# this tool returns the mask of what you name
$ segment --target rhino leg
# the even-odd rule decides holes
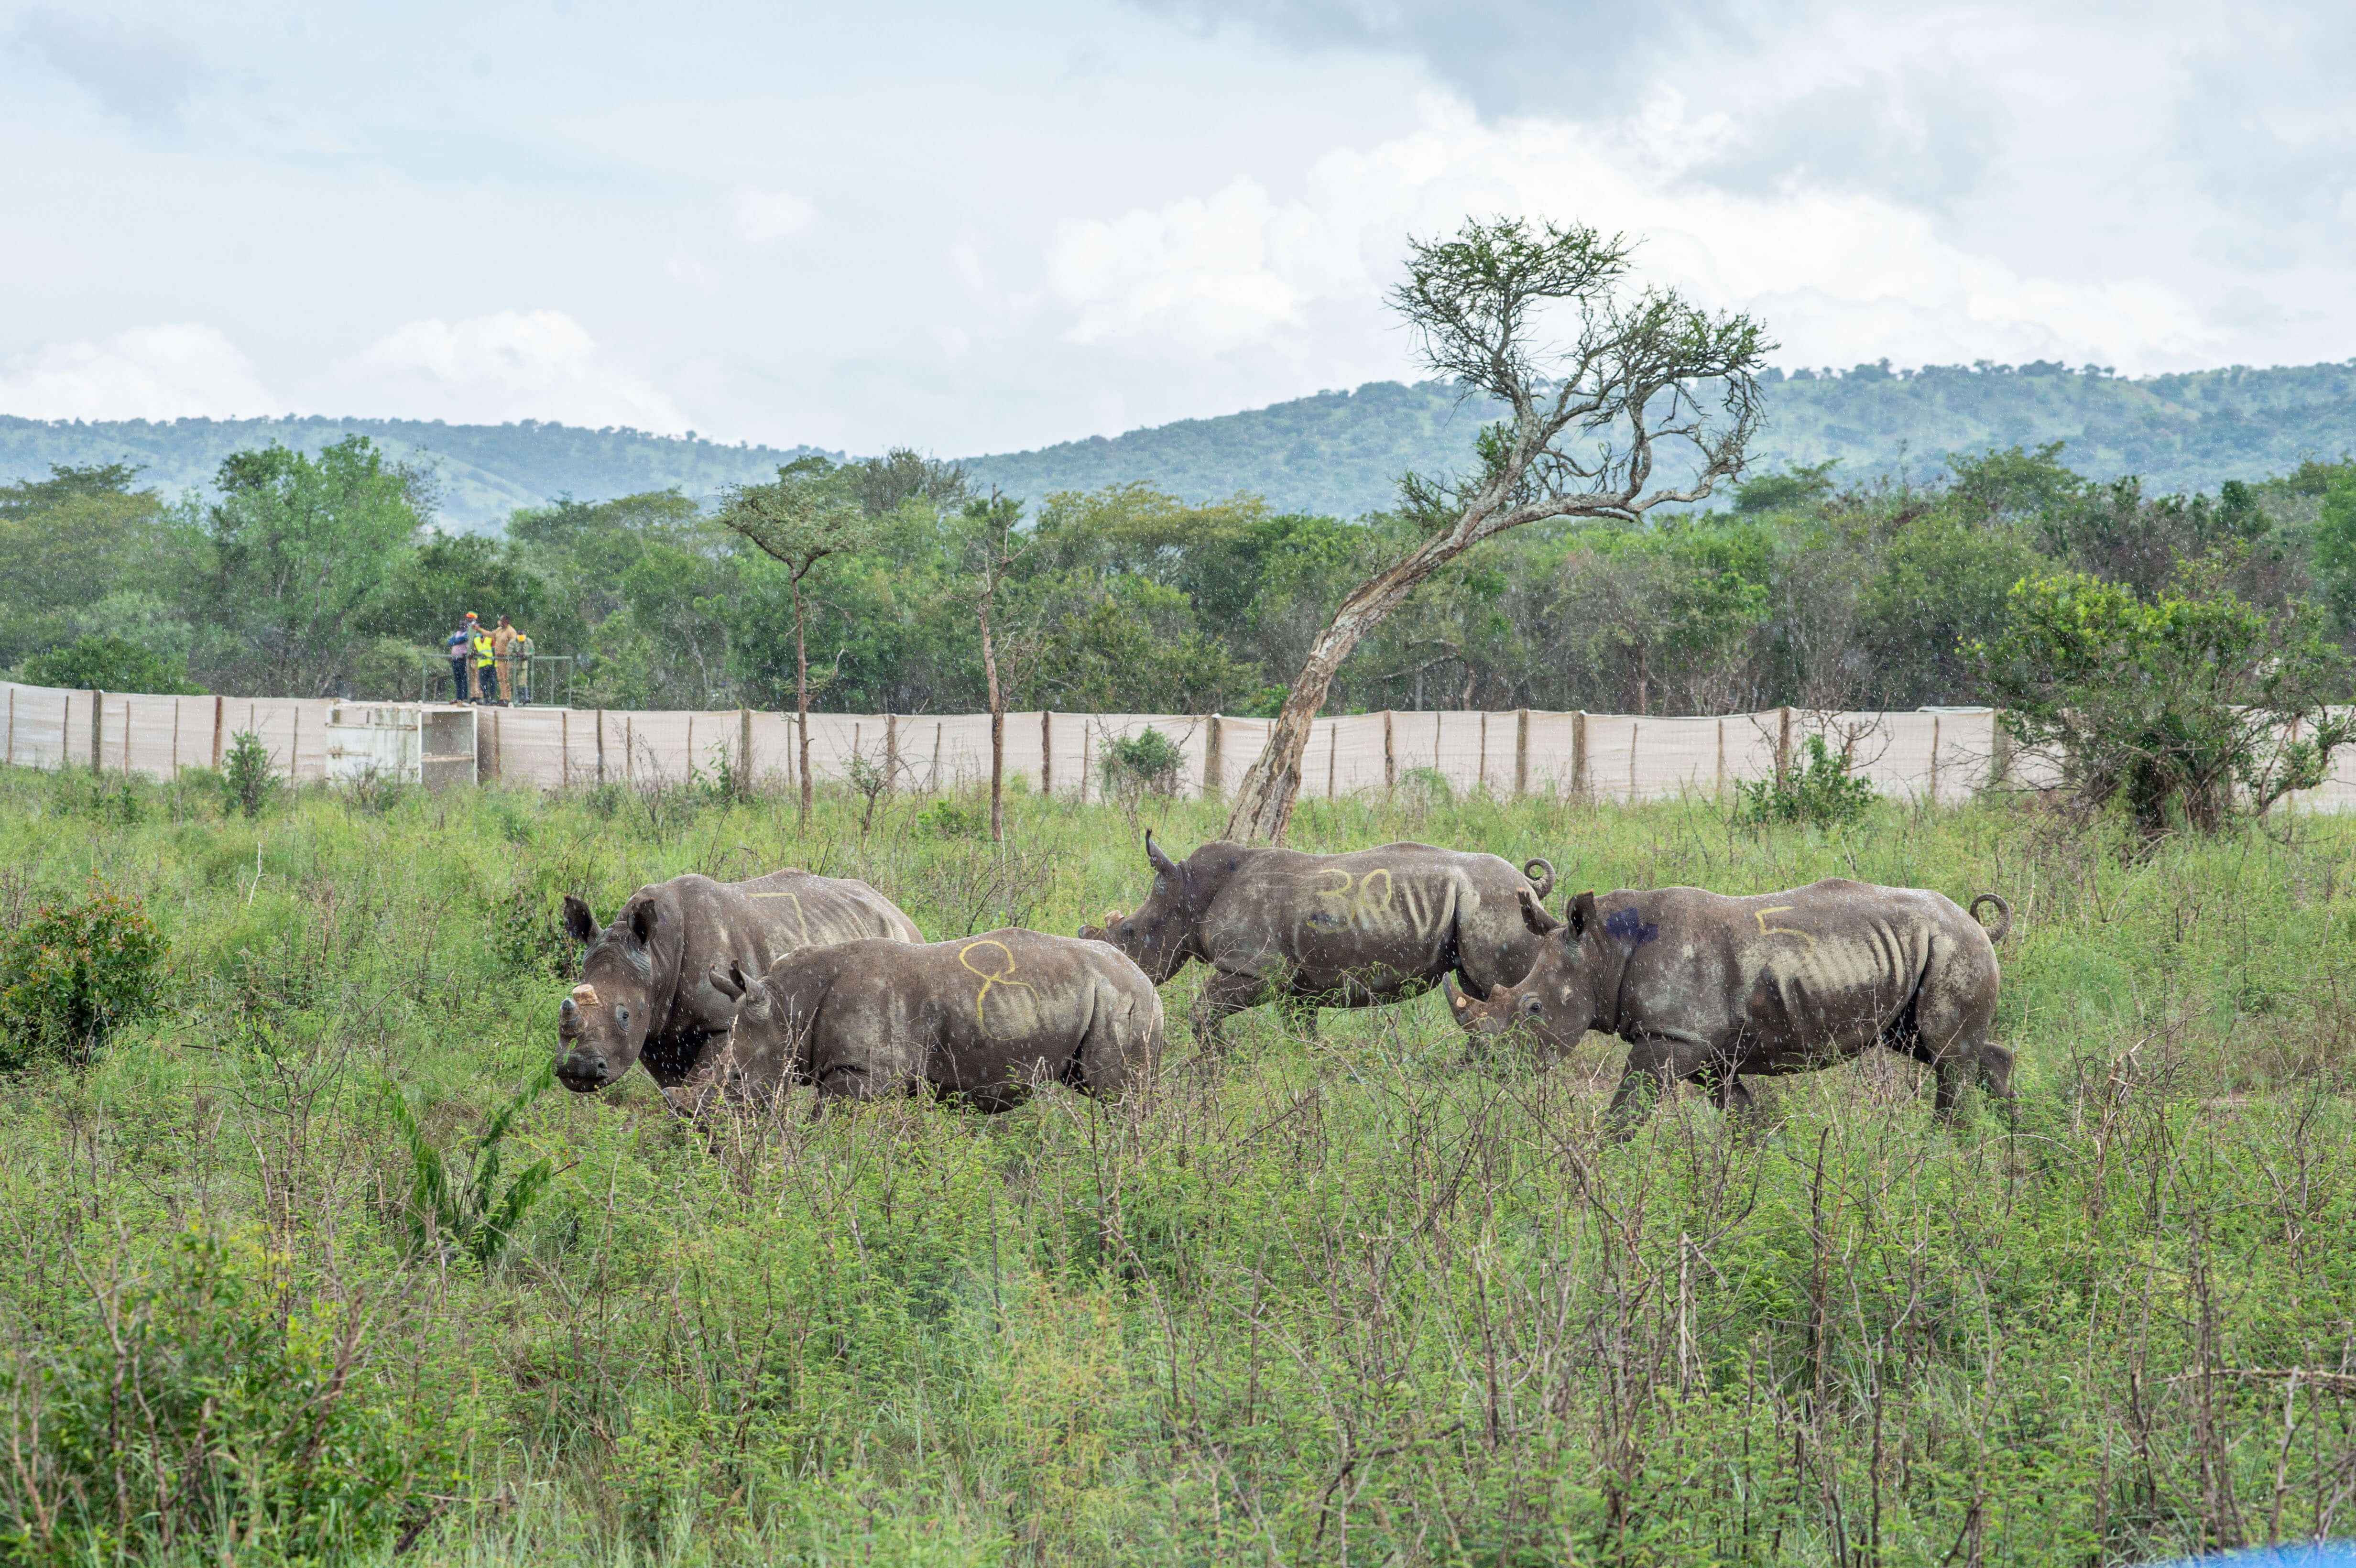
[[[1198,1046],[1206,1049],[1219,1045],[1225,1021],[1235,1014],[1259,1004],[1265,999],[1266,983],[1258,976],[1224,972],[1216,972],[1199,995],[1192,1013],[1192,1026]]]
[[[1923,986],[1908,1018],[1902,1018],[1884,1042],[1932,1066],[1935,1078],[1933,1114],[1942,1121],[1954,1119],[1963,1093],[1974,1076],[1980,1078],[1996,1098],[2010,1100],[2010,1051],[1989,1041],[1996,999],[1995,976],[1966,973],[1936,974]]]
[[[1696,1074],[1708,1065],[1707,1057],[1689,1043],[1646,1034],[1632,1040],[1627,1063],[1606,1114],[1615,1142],[1626,1139],[1650,1115],[1654,1108],[1677,1081]]]

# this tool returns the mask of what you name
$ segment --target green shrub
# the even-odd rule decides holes
[[[506,1249],[521,1220],[539,1200],[554,1174],[553,1162],[546,1157],[525,1169],[501,1193],[498,1183],[502,1144],[520,1115],[553,1081],[552,1061],[491,1117],[466,1157],[464,1171],[454,1171],[451,1159],[428,1141],[412,1107],[402,1093],[390,1095],[391,1110],[412,1159],[412,1179],[404,1215],[417,1253],[461,1252],[487,1267]]]
[[[203,690],[188,679],[184,658],[159,654],[120,636],[110,635],[84,635],[70,645],[53,648],[27,661],[23,677],[29,684],[84,690],[98,689],[155,695],[198,695]]]
[[[455,1478],[440,1444],[369,1399],[367,1323],[349,1305],[324,1301],[287,1313],[276,1298],[271,1259],[257,1248],[190,1233],[176,1239],[151,1274],[98,1274],[86,1304],[51,1341],[20,1351],[0,1374],[13,1407],[16,1464],[0,1467],[0,1558],[34,1564],[142,1562],[173,1556],[246,1562],[333,1562],[379,1550],[423,1519],[425,1491]]]
[[[1184,757],[1181,745],[1150,726],[1135,734],[1111,739],[1106,744],[1101,763],[1107,789],[1117,796],[1135,794],[1176,795]]]
[[[284,784],[277,775],[270,753],[257,734],[252,731],[237,731],[220,771],[226,808],[241,812],[249,819],[256,818],[281,794]]]
[[[1763,780],[1737,783],[1736,821],[1749,825],[1797,824],[1830,827],[1854,823],[1863,816],[1875,795],[1870,781],[1850,773],[1852,759],[1847,749],[1834,753],[1822,734],[1809,734],[1804,739],[1804,761],[1800,767],[1780,770]]]
[[[954,797],[944,796],[932,802],[916,816],[916,827],[921,835],[938,839],[958,839],[987,837],[989,829],[988,807],[984,801],[963,802]]]
[[[1445,774],[1430,765],[1408,768],[1400,776],[1398,785],[1400,795],[1410,806],[1444,807],[1453,805],[1453,789]]]
[[[161,1008],[163,965],[168,947],[136,899],[93,881],[90,895],[79,903],[44,905],[33,919],[0,938],[0,1068],[18,1069],[42,1057],[57,1057],[80,1065],[88,1061],[119,1027]]]

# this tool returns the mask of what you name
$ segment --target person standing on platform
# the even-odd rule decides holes
[[[518,703],[528,707],[532,701],[532,669],[533,645],[529,635],[518,628],[511,645],[510,655],[514,671]]]
[[[470,676],[473,641],[478,624],[474,613],[466,613],[459,625],[444,642],[450,662],[453,685],[453,703],[467,703],[473,697]]]
[[[469,621],[472,627],[471,648],[475,668],[476,688],[476,701],[479,704],[490,704],[496,701],[494,694],[496,680],[494,643],[490,634],[481,626],[479,621],[470,614]]]
[[[514,694],[513,645],[518,635],[512,625],[509,615],[502,613],[491,635],[496,665],[496,679],[500,705],[512,705]]]

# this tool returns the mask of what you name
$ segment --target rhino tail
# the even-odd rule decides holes
[[[1549,860],[1540,857],[1534,857],[1526,861],[1522,869],[1524,875],[1530,880],[1537,897],[1542,901],[1550,895],[1555,884],[1555,869]]]
[[[1971,901],[1967,910],[1973,919],[1977,923],[1979,907],[1984,903],[1995,905],[1998,918],[1993,926],[1986,928],[1991,944],[2002,943],[2011,927],[2011,910],[2008,901],[1991,892],[1983,892]]]

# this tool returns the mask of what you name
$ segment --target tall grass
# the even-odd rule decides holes
[[[604,918],[638,884],[691,869],[734,879],[787,864],[871,880],[935,935],[1018,919],[1054,931],[1145,890],[1144,859],[1119,811],[1012,796],[1004,852],[907,797],[825,799],[802,834],[787,800],[463,791],[361,803],[312,791],[249,822],[193,784],[99,814],[65,780],[0,773],[0,917],[100,880],[143,901],[170,945],[167,1011],[124,1027],[85,1072],[53,1064],[0,1082],[0,1284],[14,1411],[13,1554],[102,1561],[263,1561],[298,1550],[447,1563],[2096,1563],[2356,1529],[2356,1120],[2351,1111],[2356,825],[2318,818],[2143,854],[2023,809],[1876,807],[1847,829],[1745,828],[1707,799],[1602,810],[1559,801],[1304,802],[1295,842],[1332,849],[1403,837],[1553,859],[1567,889],[1688,883],[1753,892],[1837,874],[2013,901],[1998,1037],[2020,1053],[2019,1114],[1934,1125],[1914,1067],[1886,1057],[1773,1084],[1748,1131],[1679,1096],[1624,1146],[1601,1134],[1618,1046],[1591,1038],[1567,1061],[1471,1057],[1435,1001],[1325,1019],[1314,1041],[1248,1014],[1215,1061],[1183,1043],[1193,975],[1167,990],[1178,1048],[1151,1093],[1110,1106],[1056,1091],[997,1119],[912,1100],[813,1120],[801,1104],[708,1130],[676,1121],[642,1074],[595,1098],[524,1093],[547,1065],[570,955],[554,924],[562,894],[581,891]],[[295,1489],[155,1520],[73,1536],[68,1471],[41,1467],[40,1393],[105,1363],[129,1390],[148,1373],[93,1341],[91,1325],[175,1287],[191,1233],[241,1260],[241,1302],[337,1382],[349,1474],[311,1454]],[[554,1172],[504,1247],[417,1246],[418,1151],[481,1147],[496,1115],[509,1167]],[[1216,830],[1216,809],[1157,800],[1142,808],[1174,850]],[[366,1495],[386,1528],[307,1520],[305,1499]],[[87,1494],[111,1473],[102,1454],[71,1473]]]

